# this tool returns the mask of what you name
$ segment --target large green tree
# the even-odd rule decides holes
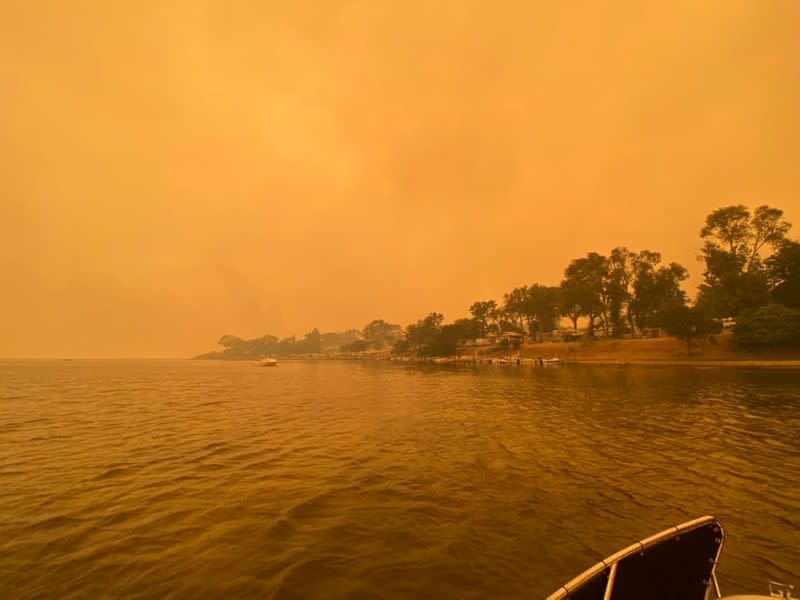
[[[660,253],[644,250],[637,255],[635,263],[635,277],[633,285],[633,296],[630,304],[631,320],[637,328],[654,327],[658,325],[657,320],[658,313],[667,306],[681,306],[685,304],[685,293],[681,288],[681,283],[688,278],[688,271],[680,264],[674,262],[662,266]]]
[[[439,313],[433,312],[424,318],[419,320],[414,324],[409,325],[406,329],[406,334],[405,338],[408,346],[411,350],[425,354],[429,354],[431,348],[439,336],[443,320],[443,315]]]
[[[785,241],[780,247],[778,251],[766,261],[767,276],[772,287],[772,297],[775,302],[794,308],[800,308],[800,241]]]
[[[578,331],[578,321],[584,313],[584,305],[587,304],[586,295],[583,288],[574,284],[574,282],[569,282],[563,280],[559,289],[559,312],[564,316],[570,319],[573,325],[573,330]]]
[[[623,334],[625,320],[631,332],[635,337],[636,329],[632,307],[634,296],[634,287],[637,268],[638,255],[623,246],[613,249],[608,257],[607,287],[610,300],[609,309],[609,317],[614,335],[619,336]]]
[[[560,295],[560,288],[537,284],[533,284],[527,288],[526,296],[523,305],[523,311],[530,335],[534,336],[539,340],[542,334],[552,331],[556,327],[560,313],[559,309]]]
[[[498,307],[495,300],[490,300],[486,301],[477,301],[472,304],[469,309],[476,323],[477,329],[477,337],[485,337],[496,322],[498,314]]]
[[[428,349],[428,354],[438,356],[444,356],[456,354],[459,345],[467,339],[475,337],[476,329],[476,324],[474,319],[458,319],[454,323],[443,325]]]
[[[641,328],[654,326],[654,316],[666,305],[685,304],[685,294],[679,285],[689,276],[686,269],[677,263],[663,264],[659,253],[648,250],[637,252],[621,246],[612,250],[608,257],[595,253],[573,260],[566,269],[560,292],[560,312],[571,319],[575,328],[580,317],[587,317],[589,324],[587,334],[592,335],[599,321],[607,335],[621,336],[628,330],[634,337]]]
[[[509,293],[504,294],[504,304],[502,310],[503,315],[506,321],[511,324],[513,330],[521,332],[525,331],[526,304],[528,299],[528,286],[512,289]]]
[[[371,347],[379,349],[394,345],[398,340],[402,338],[402,327],[398,325],[386,322],[382,319],[376,319],[365,325],[362,331],[362,335]]]
[[[577,330],[577,320],[581,315],[588,319],[587,335],[593,337],[598,318],[607,327],[607,321],[610,298],[608,286],[608,261],[606,257],[597,253],[589,253],[584,257],[573,260],[566,269],[561,286],[562,292],[562,312],[573,320],[573,324]]]
[[[703,309],[718,317],[734,316],[743,310],[754,308],[769,303],[769,283],[764,269],[763,250],[779,248],[784,242],[791,225],[783,219],[783,210],[763,205],[752,211],[742,205],[732,205],[715,210],[708,216],[700,234],[705,241],[702,251],[706,266],[704,281],[699,290],[698,303]]]
[[[707,314],[695,307],[690,307],[679,304],[665,307],[658,314],[659,323],[669,334],[683,340],[687,346],[687,355],[691,356],[693,340],[701,336],[719,332],[721,328],[721,324],[710,318]]]

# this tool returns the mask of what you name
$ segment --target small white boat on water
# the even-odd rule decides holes
[[[546,600],[709,600],[713,598],[728,600],[754,600],[774,598],[794,599],[793,586],[769,581],[769,595],[723,596],[715,574],[724,539],[722,524],[713,516],[706,516],[670,528],[640,541],[602,560],[556,590]]]
[[[552,357],[554,358],[544,358],[541,362],[542,366],[551,365],[557,365],[561,364],[560,358],[556,357]]]
[[[273,367],[277,366],[278,362],[277,359],[271,358],[265,358],[257,362],[256,361],[256,366],[267,367]]]

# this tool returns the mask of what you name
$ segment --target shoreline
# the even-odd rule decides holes
[[[672,367],[676,366],[701,367],[754,368],[789,369],[800,369],[800,360],[751,360],[747,359],[741,360],[734,359],[726,360],[709,360],[701,359],[695,360],[687,359],[685,360],[631,360],[623,362],[616,362],[605,360],[588,360],[565,364],[569,365],[602,366],[613,366],[620,367],[633,366]]]
[[[601,359],[563,360],[554,365],[544,365],[544,368],[585,366],[610,367],[622,368],[627,367],[687,367],[710,368],[753,368],[776,369],[800,369],[800,360],[796,359],[699,359],[631,359],[627,360]],[[483,357],[477,360],[465,355],[442,357],[412,356],[408,355],[378,356],[367,355],[358,356],[293,356],[279,357],[278,362],[284,362],[366,361],[411,364],[425,364],[442,366],[465,365],[516,366],[543,368],[531,359],[524,359],[518,364],[515,356],[503,356]],[[254,362],[254,359],[198,359],[202,360],[218,360],[222,362]]]
[[[601,338],[589,341],[525,343],[516,348],[498,345],[476,346],[461,346],[454,355],[430,356],[411,354],[394,354],[387,348],[354,353],[331,352],[277,356],[278,360],[358,360],[442,364],[512,364],[517,365],[541,363],[542,359],[556,359],[560,365],[613,366],[672,366],[800,369],[800,349],[779,349],[763,352],[747,352],[735,347],[732,335],[728,332],[695,340],[692,345],[692,353],[688,354],[685,342],[671,337],[613,339]],[[258,357],[230,356],[209,353],[193,358],[197,360],[257,361]]]
[[[621,368],[628,367],[663,367],[740,368],[800,369],[800,360],[792,359],[769,360],[765,359],[732,359],[724,360],[694,359],[655,359],[651,360],[641,359],[622,360],[603,359],[565,360],[553,365],[540,365],[533,362],[529,359],[522,359],[519,363],[516,356],[497,356],[490,358],[483,358],[476,360],[464,355],[449,357],[398,356],[387,359],[372,359],[403,363],[420,363],[440,365],[481,365],[504,366],[531,366],[539,368],[543,367],[550,368],[560,366],[596,366]],[[366,355],[362,360],[371,360]]]
[[[672,337],[612,339],[599,338],[591,341],[528,343],[523,344],[517,349],[497,346],[468,346],[459,348],[455,356],[436,359],[411,355],[393,356],[389,359],[399,361],[489,363],[504,361],[520,364],[532,363],[541,359],[559,359],[561,365],[634,366],[681,366],[742,368],[751,367],[800,369],[800,349],[787,349],[764,352],[747,352],[734,347],[732,334],[727,332],[693,341],[691,355],[687,353],[686,343]]]

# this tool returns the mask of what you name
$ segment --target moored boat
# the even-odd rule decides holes
[[[273,367],[277,366],[278,362],[277,359],[271,358],[265,358],[257,362],[256,361],[256,366],[269,367]]]

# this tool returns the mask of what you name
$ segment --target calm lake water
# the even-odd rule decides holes
[[[712,513],[722,519],[727,535],[719,572],[723,593],[764,592],[770,578],[800,584],[800,372],[732,369],[474,366],[458,368],[353,362],[286,362],[271,370],[245,363],[186,361],[0,361],[0,598],[165,597],[381,598],[541,598],[597,560],[637,539],[696,516]]]

